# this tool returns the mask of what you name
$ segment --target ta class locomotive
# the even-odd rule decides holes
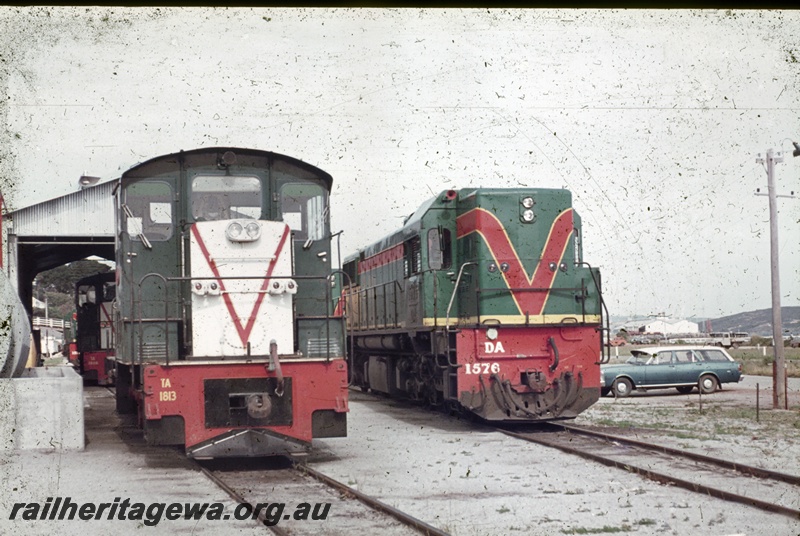
[[[488,421],[538,421],[573,418],[597,401],[600,395],[600,362],[604,360],[601,334],[605,328],[600,273],[583,261],[581,220],[572,206],[571,192],[561,189],[513,189],[476,188],[444,191],[423,204],[396,232],[346,258],[342,269],[347,275],[340,302],[346,314],[349,341],[353,349],[348,361],[351,384],[394,396],[402,396],[473,415]]]
[[[85,380],[96,381],[98,385],[113,385],[114,363],[110,358],[114,355],[115,343],[115,331],[113,319],[113,312],[115,305],[115,273],[110,271],[81,278],[75,285],[75,341],[79,371]]]
[[[262,456],[307,451],[313,438],[345,436],[348,405],[344,318],[334,315],[331,296],[331,234],[329,228],[329,199],[332,183],[330,174],[292,157],[259,150],[223,147],[199,149],[156,157],[123,173],[115,193],[117,226],[116,247],[116,383],[117,411],[136,414],[149,444],[183,446],[190,457]]]

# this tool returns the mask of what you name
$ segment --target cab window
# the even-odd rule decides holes
[[[143,235],[148,241],[166,241],[173,235],[173,195],[171,186],[167,182],[151,180],[144,180],[132,184],[126,189],[125,204],[125,228],[132,240],[141,240]]]
[[[262,187],[260,179],[254,176],[233,176],[199,175],[193,178],[191,185],[191,204],[192,216],[195,221],[212,221],[232,219],[260,219],[262,211]]]
[[[451,266],[451,251],[450,229],[438,228],[440,229],[430,229],[428,232],[428,264],[430,269],[437,270],[446,269]]]
[[[290,182],[281,185],[279,191],[279,208],[283,221],[292,229],[295,239],[320,240],[326,236],[326,219],[327,215],[325,190],[319,185],[311,182],[294,183]]]
[[[79,286],[77,292],[77,306],[80,307],[88,303],[92,304],[96,304],[97,300],[95,289],[93,285],[88,285],[86,286]]]

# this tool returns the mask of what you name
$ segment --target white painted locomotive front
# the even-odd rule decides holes
[[[282,222],[247,220],[196,222],[192,228],[190,244],[192,288],[192,353],[196,356],[225,357],[240,357],[249,355],[269,355],[271,340],[277,341],[278,353],[292,353],[294,346],[293,311],[292,295],[296,292],[297,284],[291,277],[290,228]],[[246,235],[242,229],[248,225],[254,230],[253,222],[259,227],[257,234]]]

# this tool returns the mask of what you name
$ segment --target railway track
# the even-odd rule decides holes
[[[169,466],[178,463],[187,464],[201,472],[238,504],[238,508],[243,516],[263,524],[265,529],[279,536],[293,536],[327,534],[379,534],[391,536],[409,535],[450,536],[446,532],[330,477],[300,462],[284,457],[246,458],[225,458],[213,460],[198,460],[186,457],[177,449],[163,448],[157,449],[167,457]],[[295,519],[300,503],[310,504],[306,519]],[[107,400],[114,400],[115,387],[104,386],[103,390],[108,393]],[[324,504],[330,504],[328,511],[324,510]],[[142,438],[135,434],[142,444]]]
[[[200,470],[240,505],[246,505],[242,511],[257,512],[257,519],[274,534],[291,536],[336,533],[403,535],[412,534],[422,534],[432,536],[447,536],[447,533],[395,508],[329,477],[301,463],[279,458],[261,460],[237,460],[233,462],[224,460],[196,462]],[[316,515],[304,520],[295,520],[296,506],[302,503],[313,504]],[[325,504],[331,506],[323,515],[324,507],[318,507]],[[335,531],[331,532],[331,522],[335,522]],[[284,504],[284,508],[279,509],[274,504]]]
[[[521,432],[498,428],[503,433],[509,436],[550,447],[600,463],[634,473],[663,484],[672,485],[728,501],[744,504],[770,512],[800,519],[800,477],[710,457],[674,448],[651,444],[570,425],[558,424],[549,424],[534,431]]]

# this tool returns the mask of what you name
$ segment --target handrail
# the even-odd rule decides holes
[[[466,267],[470,265],[477,265],[477,262],[473,261],[468,261],[470,262],[463,263],[460,268],[453,288],[446,313],[445,328],[445,351],[448,364],[451,368],[458,368],[460,364],[451,362],[450,349],[450,333],[451,331],[449,318],[454,300],[459,288],[461,278]]]
[[[454,286],[453,291],[451,295],[446,313],[445,329],[449,331],[450,329],[450,323],[449,321],[451,309],[457,292],[459,287],[460,281],[465,267],[469,265],[477,265],[478,263],[474,261],[468,261],[470,262],[463,263],[460,268]],[[448,350],[449,348],[449,339],[448,341]]]
[[[347,302],[344,298],[351,295],[352,289],[352,281],[348,273],[340,268],[331,272],[328,277],[328,279],[333,278],[334,275],[338,273],[343,274],[347,279],[347,284],[348,292],[339,298],[342,300],[342,321],[344,344],[344,349],[346,353],[348,340],[347,329],[347,319],[348,315],[347,306]],[[354,351],[354,341],[350,341],[351,346],[350,350],[352,356]],[[347,355],[345,352],[345,360],[347,360]],[[328,346],[330,342],[328,336]],[[343,286],[341,290],[345,290]]]
[[[601,327],[599,328],[601,337],[601,358],[600,363],[602,364],[610,362],[610,348],[607,347],[605,343],[604,330],[610,334],[610,318],[599,283],[596,278],[592,266],[586,262],[579,262],[575,264],[586,266],[589,268],[589,272],[591,276],[598,294],[602,310],[601,310]],[[605,310],[605,317],[602,313]]]
[[[321,280],[325,282],[327,300],[324,316],[315,317],[326,320],[326,357],[328,361],[332,358],[330,330],[330,321],[337,318],[331,314],[328,305],[331,299],[329,280],[340,269],[323,276],[305,275],[239,276],[196,276],[166,276],[153,272],[144,275],[138,282],[139,295],[137,300],[132,286],[131,291],[135,312],[133,317],[128,321],[139,326],[136,334],[132,333],[132,337],[138,336],[139,343],[137,355],[139,366],[144,363],[144,343],[143,326],[145,322],[164,322],[165,330],[165,364],[169,365],[170,357],[169,334],[170,324],[180,320],[169,316],[169,283],[205,280],[223,281],[230,280],[272,280],[291,279],[297,281]],[[143,309],[142,285],[149,277],[159,277],[164,283],[165,288],[164,303],[164,317],[156,319],[144,318]],[[344,346],[342,350],[346,352],[347,329],[345,317],[343,323]],[[293,322],[297,322],[297,317],[293,317]]]

